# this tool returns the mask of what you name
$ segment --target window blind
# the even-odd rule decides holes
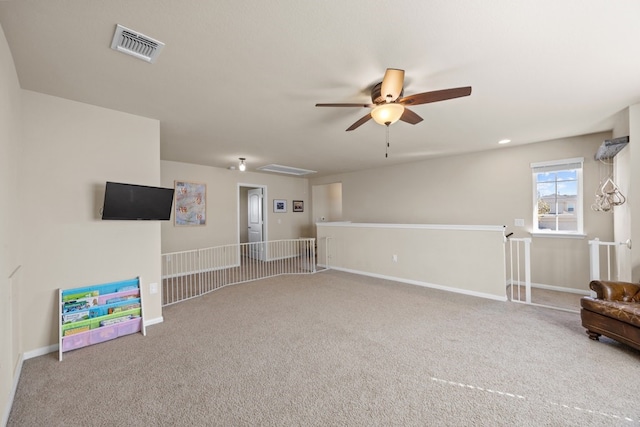
[[[573,158],[567,159],[547,162],[531,163],[531,168],[533,173],[539,173],[554,172],[564,170],[571,170],[582,169],[584,160],[584,158]]]

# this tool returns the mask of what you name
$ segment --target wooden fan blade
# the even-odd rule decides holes
[[[346,131],[350,131],[354,130],[362,125],[368,121],[372,118],[371,114],[370,113],[364,116],[349,127]]]
[[[423,119],[423,118],[407,108],[405,108],[403,113],[399,120],[409,123],[413,125],[414,125],[424,120]]]
[[[461,88],[456,88],[434,91],[421,93],[407,96],[397,101],[402,104],[417,105],[428,103],[437,102],[460,97],[469,96],[471,93],[471,87],[459,87]]]
[[[386,70],[383,80],[381,84],[381,95],[386,102],[392,102],[399,98],[402,92],[404,81],[404,70],[390,68]]]
[[[314,106],[319,107],[352,107],[371,108],[375,106],[372,104],[367,104],[347,103],[319,103]]]

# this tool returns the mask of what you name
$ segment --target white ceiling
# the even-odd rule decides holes
[[[161,158],[226,168],[246,156],[249,170],[271,163],[319,171],[317,176],[420,160],[434,156],[498,148],[497,141],[507,137],[521,144],[612,129],[614,115],[630,105],[640,102],[640,2],[636,0],[396,0],[257,1],[239,0],[181,1],[161,0],[20,0],[0,2],[0,21],[10,46],[22,88],[156,119],[161,123]],[[462,86],[473,86],[471,96],[411,108],[425,119],[415,126],[400,122],[390,126],[390,158],[385,158],[385,128],[370,121],[351,133],[344,130],[369,111],[361,108],[317,108],[314,103],[369,102],[369,88],[382,79],[386,68],[406,69],[405,95]],[[155,65],[109,49],[116,23],[166,43]]]

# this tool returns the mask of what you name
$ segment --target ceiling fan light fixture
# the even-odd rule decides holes
[[[244,172],[246,170],[246,166],[245,162],[246,158],[239,158],[240,162],[238,167],[239,171]]]
[[[398,121],[404,112],[404,107],[402,104],[394,103],[386,103],[376,106],[371,112],[371,116],[378,124],[383,125],[392,124]]]

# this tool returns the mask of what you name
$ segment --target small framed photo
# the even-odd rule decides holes
[[[275,213],[283,213],[287,212],[286,205],[286,200],[278,199],[274,199],[273,204],[273,209]]]
[[[304,201],[298,200],[293,200],[292,202],[293,206],[292,210],[294,211],[292,212],[304,212]]]

